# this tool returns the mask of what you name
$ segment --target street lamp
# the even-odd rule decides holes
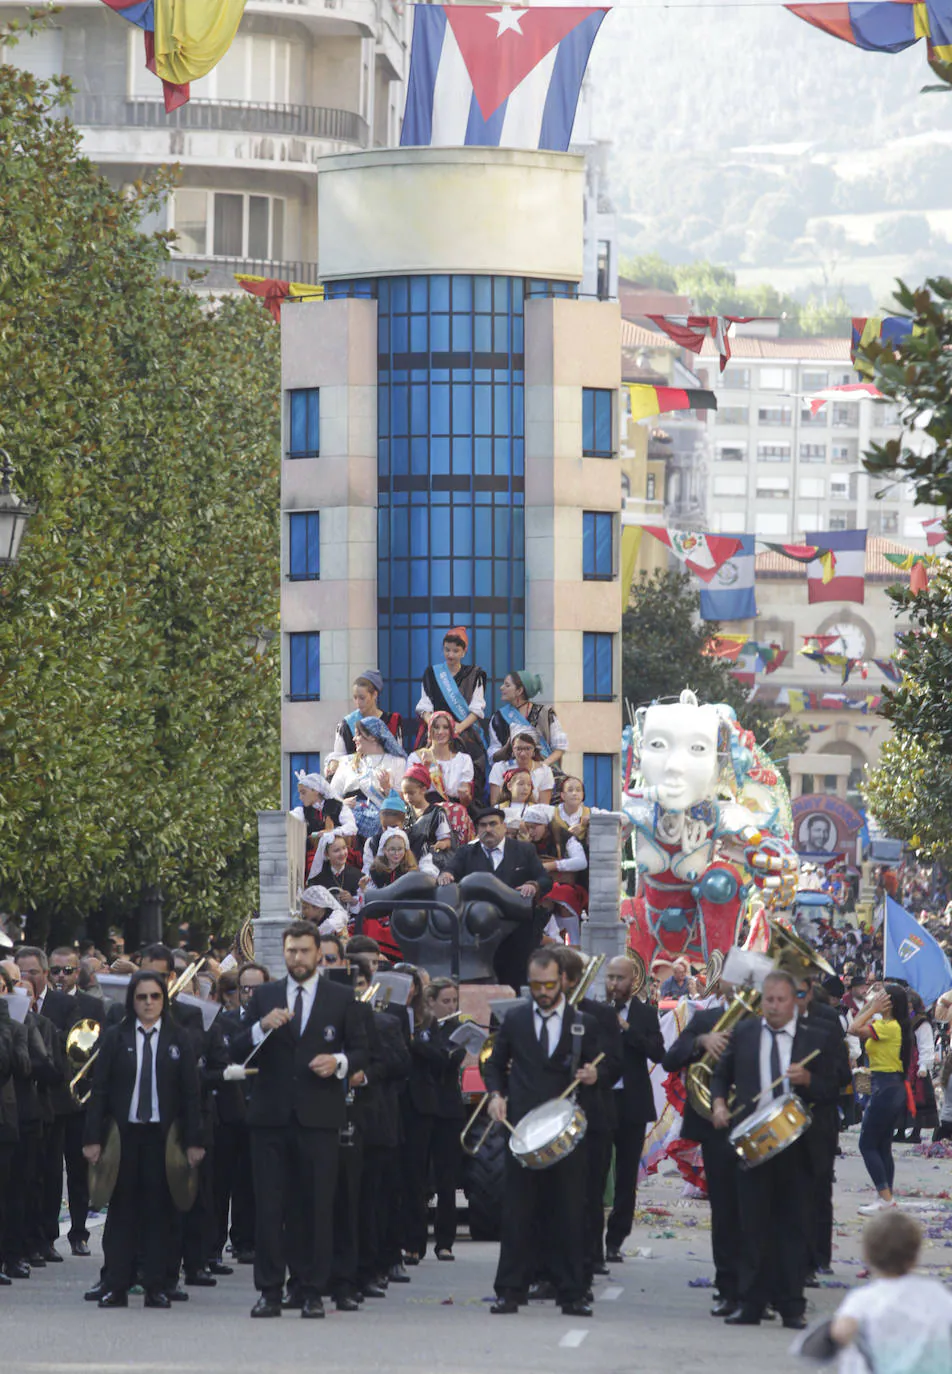
[[[0,449],[2,460],[0,491],[0,570],[14,566],[18,562],[20,546],[27,524],[37,511],[37,503],[24,501],[13,492],[11,482],[15,470],[6,451]]]

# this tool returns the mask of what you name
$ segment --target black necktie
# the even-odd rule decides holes
[[[147,1124],[151,1123],[153,1112],[152,1102],[153,1082],[153,1054],[151,1041],[155,1030],[146,1030],[140,1027],[140,1032],[143,1036],[142,1059],[136,1115],[137,1119],[140,1123]]]
[[[489,861],[491,868],[495,869],[494,858],[495,848],[488,848],[484,846],[484,851]]]
[[[782,1080],[782,1071],[778,1038],[783,1031],[776,1031],[769,1027],[772,1038],[770,1053],[770,1078],[772,1085],[772,1096],[776,1098],[781,1097],[784,1091]]]
[[[554,1012],[546,1015],[539,1011],[539,1028],[538,1039],[548,1057],[550,1050],[548,1028],[548,1024]]]
[[[292,1016],[292,1028],[295,1038],[299,1038],[303,1030],[303,1002],[304,992],[303,987],[299,985],[296,992],[296,997],[294,1009]]]

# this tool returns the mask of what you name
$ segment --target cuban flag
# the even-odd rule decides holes
[[[401,146],[497,146],[566,151],[569,147],[582,83],[591,48],[608,7],[534,7],[443,5],[415,5],[410,70]]]

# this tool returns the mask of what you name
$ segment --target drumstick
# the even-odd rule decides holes
[[[766,1086],[761,1092],[770,1092],[777,1086],[782,1083],[787,1074],[782,1075]],[[822,1051],[815,1049],[806,1056],[803,1060],[799,1061],[800,1065],[804,1066],[817,1056]],[[729,1119],[733,1119],[737,1115],[744,1110],[748,1104],[745,1103],[733,1110],[729,1115]]]
[[[555,1101],[560,1101],[564,1099],[577,1089],[579,1085],[577,1081],[573,1081],[563,1092],[558,1095]],[[605,1057],[604,1052],[600,1052],[590,1064],[589,1067],[596,1067]]]

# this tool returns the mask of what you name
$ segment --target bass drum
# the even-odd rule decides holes
[[[772,1158],[799,1140],[812,1123],[812,1117],[805,1103],[794,1093],[785,1093],[757,1110],[731,1130],[729,1137],[730,1144],[739,1157],[743,1168],[754,1168]]]
[[[512,1130],[509,1142],[511,1152],[523,1167],[537,1170],[546,1169],[571,1154],[584,1138],[587,1131],[587,1120],[584,1112],[575,1102],[565,1099],[557,1099],[541,1105],[526,1114]]]

